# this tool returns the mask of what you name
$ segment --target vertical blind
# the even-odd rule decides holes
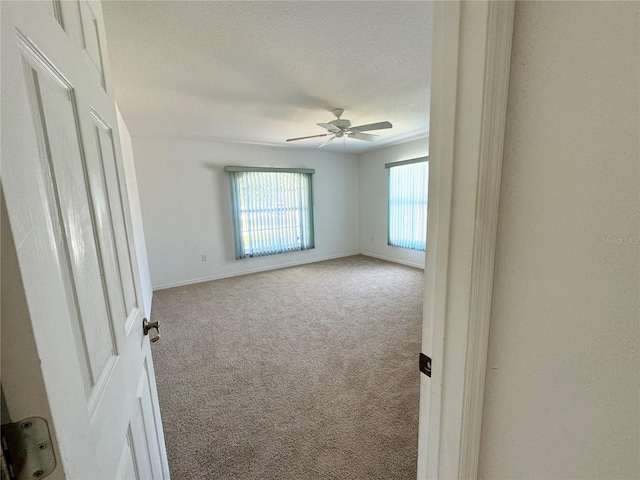
[[[313,170],[294,169],[252,169],[241,167],[225,167],[230,179],[232,215],[236,259],[241,259],[314,248],[312,181]]]
[[[426,251],[427,211],[428,185],[428,164],[427,157],[409,161],[386,164],[385,167],[389,169],[388,241],[388,245],[417,250]]]

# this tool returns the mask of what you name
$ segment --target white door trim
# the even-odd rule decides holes
[[[421,375],[420,423],[418,467],[418,479],[476,478],[479,455],[498,210],[514,11],[515,2],[456,2],[435,3],[431,97],[431,110],[429,210],[424,306],[423,352],[432,358],[432,378]]]

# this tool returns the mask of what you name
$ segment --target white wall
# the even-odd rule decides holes
[[[145,315],[150,318],[153,294],[149,268],[140,202],[131,138],[127,127],[116,104],[116,110],[121,148],[130,209],[133,229],[133,238],[138,269],[141,285]]]
[[[218,278],[283,266],[315,261],[358,253],[357,236],[357,157],[353,155],[333,153],[320,150],[305,150],[230,143],[195,141],[162,138],[132,137],[144,224],[147,237],[149,262],[153,287],[158,288]],[[226,165],[314,168],[314,201],[315,249],[304,251],[235,261],[231,225],[230,195],[227,175],[222,171]],[[201,261],[201,255],[206,255],[207,261]]]
[[[363,254],[424,268],[425,260],[425,252],[411,250],[389,246],[387,242],[388,179],[388,172],[383,166],[387,163],[427,156],[429,149],[428,137],[361,154],[358,161],[359,177],[359,215],[358,219],[359,231],[359,248]]]
[[[514,34],[495,275],[479,470],[481,478],[613,479],[640,478],[639,337],[639,172],[639,3],[517,2]]]

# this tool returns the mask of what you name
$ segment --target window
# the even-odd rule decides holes
[[[312,175],[316,170],[308,169],[293,169],[246,167],[225,167],[225,171],[229,173],[231,194],[232,217],[235,245],[235,258],[240,259],[314,248]]]
[[[428,156],[417,159],[385,164],[385,168],[389,169],[388,224],[388,244],[392,246],[424,251],[426,250],[427,209],[428,185]]]

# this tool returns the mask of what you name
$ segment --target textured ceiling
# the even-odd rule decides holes
[[[327,133],[315,123],[333,121],[330,109],[337,107],[345,108],[344,118],[351,119],[353,126],[390,120],[394,128],[369,133],[380,133],[380,139],[371,143],[354,139],[335,139],[322,149],[360,153],[428,134],[432,19],[432,4],[424,1],[262,1],[254,2],[232,1],[102,1],[116,99],[132,135],[278,145],[293,148],[318,148],[324,137],[287,143],[287,138]]]

